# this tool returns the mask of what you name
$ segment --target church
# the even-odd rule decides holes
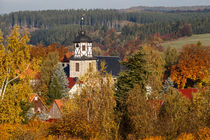
[[[65,74],[66,72],[67,77],[74,78],[78,78],[82,77],[85,73],[87,73],[90,68],[91,68],[92,71],[95,71],[100,70],[101,62],[104,61],[105,61],[106,65],[106,71],[111,74],[112,74],[113,77],[117,77],[118,76],[121,69],[120,62],[120,58],[116,56],[95,56],[93,53],[92,49],[93,45],[93,41],[91,39],[87,34],[86,36],[86,32],[84,28],[84,19],[82,16],[81,21],[81,26],[80,30],[73,43],[74,43],[74,56],[73,54],[70,58],[66,59],[62,62],[64,68]]]

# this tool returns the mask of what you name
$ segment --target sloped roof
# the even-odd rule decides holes
[[[191,89],[179,89],[178,91],[182,93],[182,97],[183,96],[191,100],[191,102],[193,98],[192,94],[198,92],[198,89],[194,88],[189,88]]]
[[[51,104],[48,110],[48,114],[49,112],[53,106],[54,102],[58,107],[60,111],[61,111],[63,107],[63,103],[61,99],[55,99]]]
[[[96,60],[97,58],[93,56],[94,57],[81,56],[83,57],[75,57],[73,56],[68,59],[70,60]]]
[[[29,102],[32,102],[35,97],[38,96],[36,93],[33,93],[29,98]]]
[[[63,104],[62,100],[58,99],[55,99],[54,101],[57,105],[60,110],[62,109],[63,105]]]
[[[46,109],[47,109],[47,108],[45,104],[39,96],[38,94],[34,93],[29,97],[29,102],[31,103],[34,99],[35,97],[39,97],[38,98]]]
[[[85,34],[85,31],[81,31],[80,33],[79,31],[79,34],[75,39],[73,42],[74,43],[86,42],[91,43],[92,41],[90,37]]]
[[[97,69],[100,70],[101,68],[101,62],[104,61],[105,61],[106,65],[106,70],[107,72],[112,74],[114,76],[118,76],[120,71],[121,71],[120,58],[116,56],[96,56],[97,60]]]
[[[69,62],[69,58],[71,58],[74,54],[74,52],[69,52],[65,54],[63,59],[62,62]]]
[[[75,78],[68,77],[67,80],[68,78],[68,88],[70,88],[70,89],[74,86],[76,82]]]

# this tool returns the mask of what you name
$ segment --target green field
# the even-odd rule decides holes
[[[191,37],[187,37],[181,38],[177,40],[172,41],[168,41],[161,44],[163,47],[167,47],[171,46],[172,47],[176,47],[178,50],[182,48],[184,45],[189,44],[195,44],[199,41],[201,41],[202,45],[207,45],[205,46],[209,45],[210,47],[210,34],[201,34],[199,35],[192,35]]]

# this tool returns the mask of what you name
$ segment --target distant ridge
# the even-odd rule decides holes
[[[138,12],[142,11],[155,12],[155,11],[158,12],[184,12],[191,11],[189,12],[198,11],[208,11],[210,10],[210,6],[190,6],[174,7],[166,7],[162,6],[156,7],[138,6],[137,7],[133,7],[126,9],[121,9],[121,11],[128,12]]]

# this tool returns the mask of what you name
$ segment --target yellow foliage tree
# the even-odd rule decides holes
[[[209,74],[210,62],[209,64],[210,59],[209,54],[209,48],[208,46],[192,45],[187,45],[189,46],[185,46],[181,51],[179,60],[177,65],[172,66],[171,73],[171,78],[178,86],[178,88],[183,88],[186,86],[187,82],[191,81],[191,82],[195,83],[196,82],[204,82],[203,80],[207,78],[208,79],[210,75]],[[193,86],[191,85],[187,85],[188,86]]]
[[[160,51],[159,51],[150,45],[148,43],[147,45],[143,45],[144,50],[146,54],[147,65],[149,72],[148,76],[148,80],[147,84],[152,87],[153,92],[159,92],[162,87],[162,83],[165,70],[164,65],[165,67],[165,61]]]
[[[102,70],[99,72],[90,72],[85,75],[82,79],[82,88],[78,94],[75,93],[74,98],[72,99],[65,105],[64,110],[63,119],[55,124],[50,130],[50,134],[55,135],[69,135],[74,137],[85,138],[108,139],[112,139],[115,135],[116,129],[116,124],[114,120],[115,119],[114,112],[114,108],[116,104],[114,99],[114,95],[113,86],[114,86],[113,79],[110,74],[107,74],[104,70],[102,65]]]
[[[34,74],[34,70],[38,69],[37,62],[36,60],[31,60],[30,53],[30,51],[31,45],[28,45],[29,38],[28,37],[28,33],[24,31],[24,34],[20,34],[18,26],[15,26],[13,31],[12,32],[4,42],[5,42],[3,46],[3,38],[1,34],[0,39],[0,122],[2,123],[6,122],[11,123],[17,123],[22,121],[23,120],[23,116],[21,116],[22,111],[21,106],[22,103],[26,103],[28,100],[29,94],[33,92],[32,91],[30,85],[30,80]],[[29,69],[33,70],[29,72],[28,71]]]

